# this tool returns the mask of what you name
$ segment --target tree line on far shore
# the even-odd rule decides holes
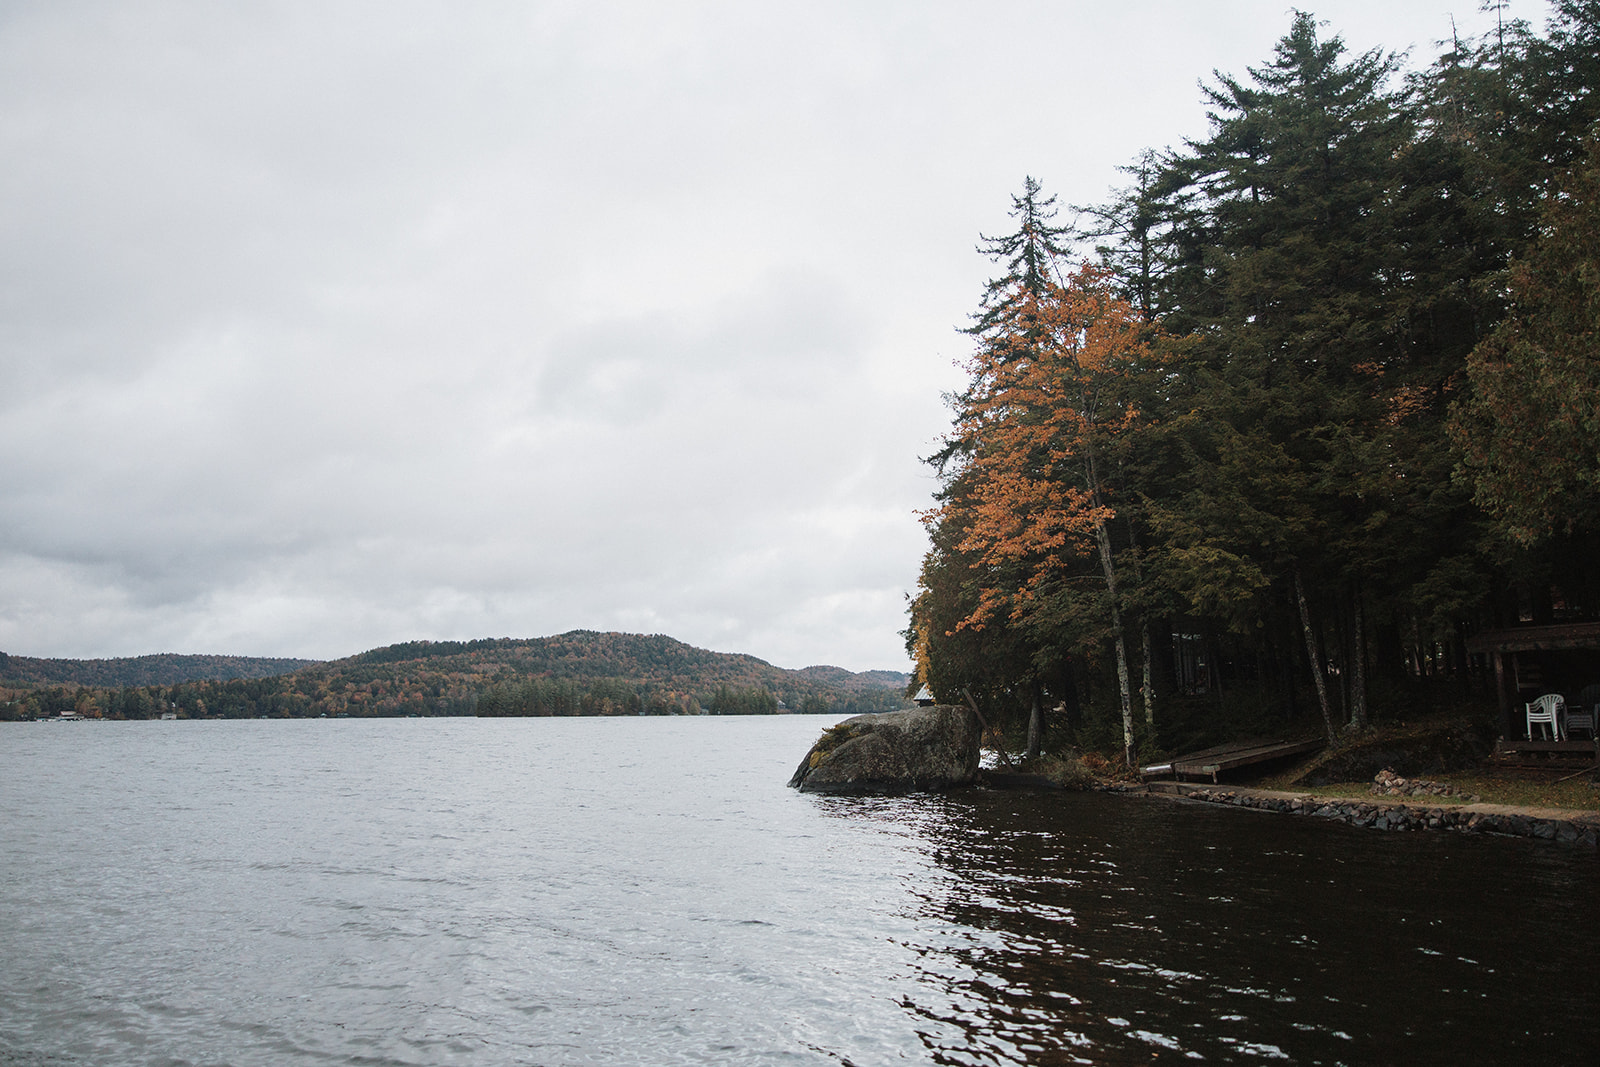
[[[1483,661],[1467,652],[1467,637],[1502,625],[1600,617],[1600,95],[1600,0],[1560,0],[1543,30],[1513,20],[1480,39],[1450,39],[1427,67],[1407,73],[1395,54],[1352,53],[1309,14],[1298,12],[1270,58],[1239,76],[1219,74],[1205,90],[1209,134],[1176,148],[1145,152],[1123,170],[1128,185],[1070,220],[1032,177],[1012,203],[1013,231],[979,244],[1000,267],[972,318],[968,385],[951,399],[953,426],[932,462],[941,484],[906,638],[921,681],[947,702],[971,692],[1038,745],[1045,725],[1128,758],[1241,732],[1312,725],[1329,736],[1387,715],[1485,699]]]
[[[903,676],[858,675],[832,668],[784,670],[753,657],[700,650],[664,636],[575,631],[553,637],[452,642],[408,642],[270,677],[205,680],[133,686],[52,685],[0,688],[0,719],[55,718],[65,711],[98,718],[148,719],[170,714],[185,718],[289,718],[316,717],[772,714],[781,711],[846,715],[892,710],[904,706]]]

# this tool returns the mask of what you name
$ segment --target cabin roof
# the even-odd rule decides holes
[[[1466,647],[1470,652],[1495,653],[1582,648],[1600,648],[1600,622],[1579,622],[1548,625],[1531,625],[1483,631],[1466,639]]]

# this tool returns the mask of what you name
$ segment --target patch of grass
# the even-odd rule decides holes
[[[1593,811],[1600,811],[1600,791],[1587,774],[1564,781],[1557,781],[1563,775],[1546,772],[1518,772],[1499,770],[1480,770],[1475,772],[1443,776],[1436,780],[1447,781],[1461,791],[1478,794],[1482,802],[1529,807],[1546,807]]]
[[[814,769],[828,757],[837,748],[845,742],[866,731],[864,724],[845,722],[826,727],[814,747],[808,759],[809,766]]]

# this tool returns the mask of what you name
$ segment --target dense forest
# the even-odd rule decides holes
[[[784,711],[846,715],[896,709],[905,704],[906,676],[885,670],[858,674],[826,666],[787,671],[750,656],[711,652],[662,636],[579,631],[546,638],[402,643],[330,662],[318,662],[270,677],[223,676],[219,678],[121,686],[86,684],[27,684],[7,676],[0,680],[0,708],[7,718],[33,719],[73,712],[89,717],[146,719],[172,713],[184,718],[333,717],[468,715],[495,716],[651,714],[767,714]],[[29,661],[63,664],[76,661]]]
[[[1038,749],[1043,728],[1127,757],[1258,729],[1338,732],[1406,711],[1493,701],[1467,637],[1505,625],[1600,616],[1600,255],[1600,0],[1559,0],[1543,28],[1509,20],[1481,39],[1453,39],[1422,69],[1380,50],[1355,54],[1311,15],[1298,12],[1271,56],[1242,75],[1217,74],[1204,89],[1207,135],[1135,158],[1108,202],[1065,211],[1030,177],[1012,203],[1013,230],[978,246],[999,268],[970,320],[969,383],[950,399],[954,425],[931,462],[941,485],[906,639],[921,681],[947,702],[969,690]]]
[[[0,651],[0,686],[22,687],[66,684],[108,687],[166,685],[190,681],[264,678],[288,673],[318,662],[305,659],[163,653],[134,657],[95,659],[59,659],[12,656]]]

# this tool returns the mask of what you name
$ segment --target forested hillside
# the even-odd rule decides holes
[[[907,638],[920,675],[946,701],[966,688],[1029,730],[1034,750],[1046,721],[1087,744],[1165,750],[1238,729],[1336,731],[1437,700],[1487,698],[1483,661],[1466,654],[1467,636],[1510,623],[1600,617],[1600,128],[1600,1],[1563,0],[1543,30],[1515,21],[1482,40],[1454,40],[1426,67],[1406,74],[1397,55],[1351,52],[1310,14],[1297,14],[1271,57],[1240,75],[1221,74],[1205,89],[1208,135],[1134,160],[1110,201],[1065,213],[1032,177],[1013,201],[1014,230],[979,246],[1000,268],[972,316],[968,387],[953,398],[954,426],[932,461],[942,482]]]
[[[341,660],[318,663],[275,677],[119,687],[65,686],[23,688],[12,694],[11,717],[33,718],[73,709],[90,716],[146,719],[170,711],[186,717],[255,717],[451,715],[763,714],[783,711],[848,714],[895,709],[903,705],[907,676],[882,670],[859,675],[828,666],[789,671],[750,656],[709,652],[664,636],[574,631],[557,636],[532,639],[491,639],[466,642],[410,642],[374,650]]]
[[[289,673],[315,663],[306,659],[205,655],[158,654],[133,657],[82,660],[13,656],[0,652],[0,686],[14,687],[69,684],[106,687],[164,685],[205,680],[256,679]]]

